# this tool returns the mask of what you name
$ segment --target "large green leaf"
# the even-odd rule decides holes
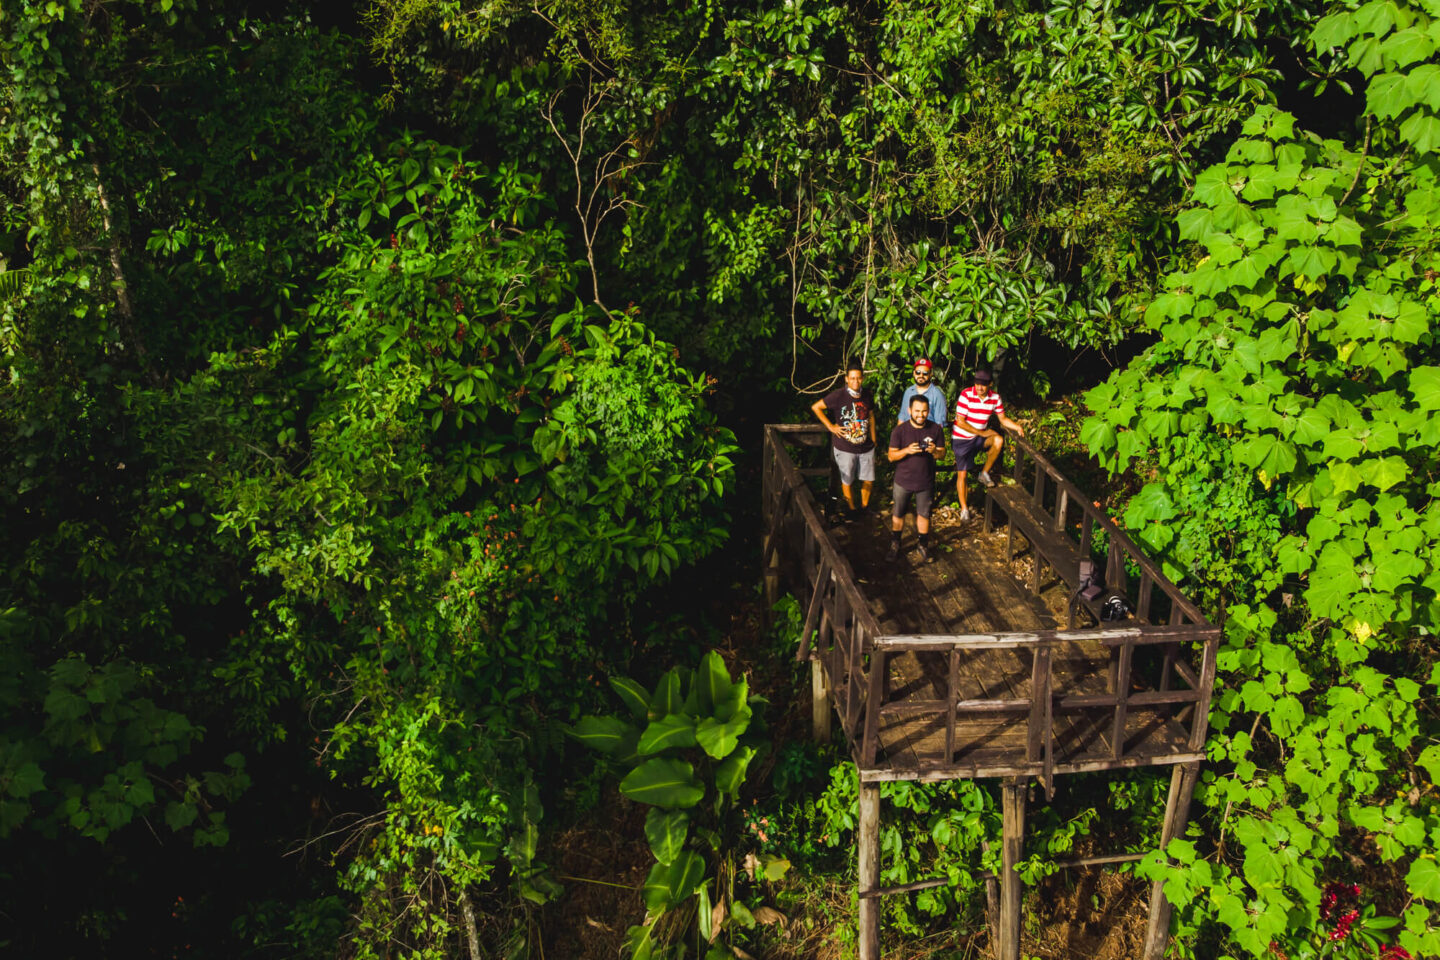
[[[621,698],[636,720],[648,720],[649,695],[641,684],[629,678],[620,677],[610,678],[609,682],[612,688]]]
[[[735,751],[725,758],[716,768],[715,779],[717,789],[723,794],[735,797],[744,781],[748,766],[758,752],[753,747],[745,746]]]
[[[672,714],[649,724],[641,734],[638,745],[638,753],[643,756],[655,754],[667,749],[694,746],[696,742],[695,733],[695,724],[691,718],[678,714]]]
[[[702,715],[708,715],[713,713],[717,704],[722,703],[732,686],[727,668],[718,653],[712,650],[703,657],[696,673],[696,689],[698,712]]]
[[[696,726],[695,737],[697,742],[711,758],[718,760],[724,758],[733,752],[738,744],[738,739],[745,731],[749,725],[751,713],[748,705],[740,709],[728,720],[719,720],[713,717],[706,718]]]
[[[669,864],[678,856],[688,835],[689,815],[682,810],[665,810],[657,807],[652,809],[646,814],[645,831],[652,853],[661,864]]]
[[[678,905],[694,893],[704,875],[704,861],[695,851],[683,851],[669,864],[657,863],[651,870],[644,884],[643,895],[648,910],[654,913],[662,912]]]
[[[635,728],[613,716],[585,716],[574,726],[573,735],[588,747],[603,753],[614,755],[620,751],[627,738],[632,737],[636,734]]]
[[[681,712],[683,704],[680,673],[679,668],[673,668],[661,677],[656,686],[655,692],[648,704],[648,717],[653,720]]]
[[[621,781],[620,788],[622,793],[638,801],[668,809],[689,808],[699,802],[704,794],[704,786],[695,778],[692,765],[682,760],[658,757],[649,759],[633,770]]]
[[[1433,856],[1422,855],[1414,861],[1407,872],[1406,883],[1412,894],[1440,904],[1440,865]]]

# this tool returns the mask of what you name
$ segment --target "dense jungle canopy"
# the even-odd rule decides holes
[[[1205,768],[1189,834],[1135,866],[1176,903],[1172,957],[1440,956],[1440,336],[1440,4],[1435,0],[902,0],[885,1],[398,0],[320,5],[280,0],[2,0],[0,36],[0,949],[15,956],[318,957],[789,957],[843,954],[853,940],[854,769],[841,748],[805,743],[793,602],[759,629],[758,425],[797,419],[855,356],[890,404],[916,355],[933,356],[944,385],[988,362],[1039,444],[1091,476],[1091,487],[1225,630]],[[886,882],[945,874],[951,885],[885,901],[887,939],[896,957],[973,956],[1000,818],[990,785],[970,781],[886,786]],[[1097,831],[1134,851],[1156,845],[1166,777],[1139,772],[1070,785],[1034,817],[1026,883]],[[690,717],[706,778],[689,813],[637,805],[655,786],[589,746],[623,739],[630,711]]]

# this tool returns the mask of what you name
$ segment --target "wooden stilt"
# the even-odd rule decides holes
[[[865,893],[879,886],[879,784],[861,782],[859,786],[859,815],[857,828],[858,846],[858,883],[860,891],[858,929],[859,960],[880,960],[879,935],[880,900],[875,897],[863,897]]]
[[[989,937],[989,945],[992,956],[999,956],[1000,930],[1000,903],[999,880],[994,874],[986,873],[984,879],[986,892],[987,910],[987,922]],[[986,841],[982,841],[982,851],[988,854],[990,850],[990,844]]]
[[[810,661],[811,671],[812,721],[812,738],[817,742],[823,744],[829,743],[832,737],[831,718],[831,709],[826,682],[823,659],[817,658]]]
[[[1000,919],[1000,946],[996,960],[1020,960],[1020,951],[1022,885],[1016,866],[1022,857],[1026,795],[1026,785],[1024,777],[1006,777],[1002,785],[1002,859]]]
[[[1200,763],[1196,762],[1177,765],[1173,770],[1161,840],[1161,850],[1173,839],[1183,834],[1188,818],[1188,810],[1198,778]],[[1163,960],[1168,943],[1171,906],[1164,895],[1163,881],[1157,880],[1152,883],[1149,916],[1143,956],[1145,960]]]

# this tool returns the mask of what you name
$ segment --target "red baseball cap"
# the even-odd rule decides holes
[[[920,357],[914,363],[914,368],[922,368],[930,369],[934,367],[932,363],[928,358]]]

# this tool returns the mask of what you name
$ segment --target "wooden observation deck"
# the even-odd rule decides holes
[[[798,658],[811,662],[815,736],[829,740],[831,709],[838,716],[860,778],[859,859],[861,960],[879,959],[878,896],[943,884],[939,879],[887,890],[878,886],[879,781],[1001,777],[1004,830],[1001,876],[992,881],[992,927],[998,960],[1019,960],[1021,883],[1014,867],[1021,858],[1026,791],[1032,778],[1052,797],[1058,775],[1168,764],[1173,770],[1161,845],[1183,832],[1204,746],[1220,631],[1102,511],[1024,440],[1006,438],[1012,467],[1001,484],[984,492],[984,533],[1007,528],[1003,550],[990,538],[964,537],[958,527],[931,528],[936,563],[883,560],[889,518],[875,515],[841,528],[827,524],[811,486],[829,476],[829,434],[819,425],[766,425],[764,451],[764,572],[771,601],[782,583],[806,610]],[[1106,593],[1123,595],[1131,612],[1123,621],[1101,621],[1101,604],[1076,597],[1080,561],[1088,557],[1104,572]],[[1144,957],[1157,960],[1165,954],[1170,912],[1159,883],[1153,884]],[[1068,598],[1059,612],[1040,600],[1043,588],[1053,597],[1058,586]],[[1086,859],[1085,864],[1139,859],[1123,855]],[[1016,577],[1014,560],[1023,547],[1024,583]]]

